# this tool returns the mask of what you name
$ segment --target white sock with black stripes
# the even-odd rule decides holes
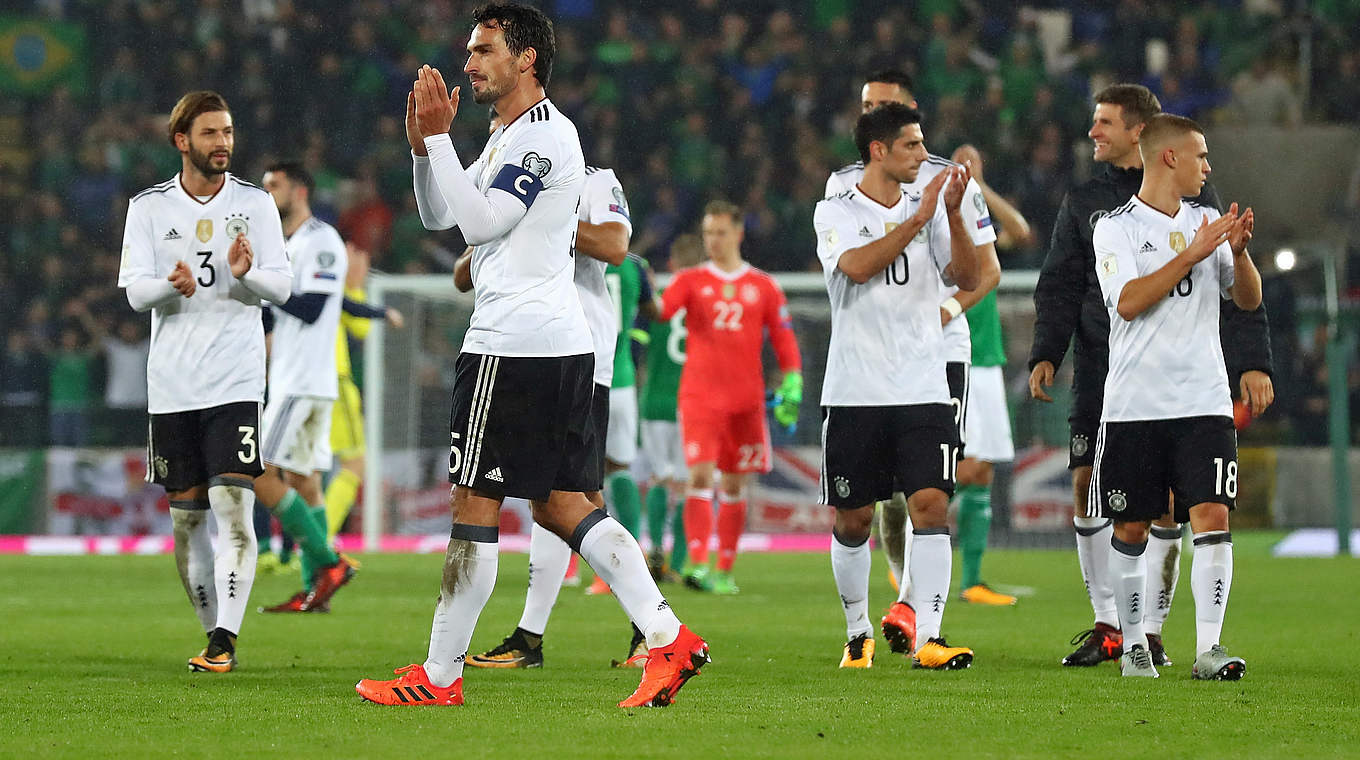
[[[1111,541],[1113,535],[1112,520],[1102,517],[1073,517],[1080,568],[1094,615],[1095,622],[1118,628],[1118,615],[1116,610],[1115,595],[1110,579]]]
[[[951,539],[947,528],[917,529],[913,531],[913,547],[908,566],[911,583],[910,603],[916,613],[916,645],[917,650],[931,639],[940,637],[943,616],[951,582],[952,564]]]
[[[649,571],[644,554],[634,537],[616,520],[597,509],[589,514],[573,532],[572,540],[577,546],[576,550],[609,586],[630,619],[646,637],[646,646],[650,649],[673,643],[679,634],[680,622],[659,590]]]
[[[833,575],[845,615],[847,628],[847,642],[862,634],[868,634],[872,637],[873,626],[868,617],[868,596],[872,557],[867,538],[856,544],[845,543],[839,535],[833,531],[830,552]]]
[[[1119,625],[1123,634],[1124,652],[1129,652],[1132,646],[1139,645],[1146,649],[1147,645],[1143,623],[1145,601],[1147,568],[1145,552],[1147,544],[1128,544],[1116,538],[1111,538],[1112,550],[1110,554],[1110,574],[1115,594]]]
[[[204,502],[189,500],[171,502],[170,512],[174,539],[174,554],[176,566],[187,594],[205,632],[210,633],[216,625],[217,615],[217,599],[214,577],[214,558],[208,522],[208,505]]]
[[[433,619],[428,653],[424,668],[431,683],[442,688],[449,687],[462,676],[469,644],[479,616],[493,591],[498,570],[498,529],[490,526],[477,526],[455,523],[452,529],[442,573],[440,596]]]
[[[1173,528],[1164,527],[1154,524],[1151,528],[1146,556],[1148,572],[1146,594],[1147,607],[1144,618],[1145,633],[1160,636],[1164,622],[1169,614],[1180,572],[1181,546],[1181,529],[1179,525]]]
[[[550,614],[560,591],[573,551],[560,537],[534,522],[531,529],[529,553],[529,577],[525,603],[519,627],[527,632],[542,636],[546,628]]]
[[[248,479],[217,477],[209,481],[208,499],[217,524],[218,541],[214,562],[217,597],[217,613],[216,627],[224,629],[234,635],[239,634],[255,576],[258,548],[253,522],[255,498],[252,482]]]
[[[1227,531],[1209,531],[1195,534],[1193,540],[1191,583],[1196,612],[1196,655],[1201,654],[1220,642],[1221,633],[1233,576],[1233,558],[1231,533]]]

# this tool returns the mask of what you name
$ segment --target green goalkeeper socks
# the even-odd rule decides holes
[[[962,559],[962,572],[960,589],[970,588],[981,583],[981,563],[987,544],[992,515],[990,486],[969,485],[959,488],[958,529],[958,543]]]
[[[666,526],[668,506],[668,493],[664,485],[655,485],[647,492],[646,501],[647,527],[651,545],[660,551],[664,544],[664,538]]]
[[[312,510],[294,489],[289,489],[287,493],[273,510],[284,530],[296,541],[302,552],[305,561],[310,561],[312,569],[330,567],[340,560],[327,542],[323,508],[321,519],[315,517]]]
[[[627,470],[622,470],[606,475],[605,482],[609,501],[615,517],[635,538],[639,535],[641,526],[641,498],[636,484]]]

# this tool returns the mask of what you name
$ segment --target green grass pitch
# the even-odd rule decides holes
[[[636,686],[637,670],[610,670],[609,659],[623,655],[629,632],[616,602],[565,588],[548,631],[542,671],[468,671],[463,708],[384,708],[359,701],[353,683],[423,659],[442,557],[372,555],[328,615],[266,616],[249,612],[240,643],[241,668],[229,675],[190,674],[184,662],[203,642],[168,557],[0,558],[0,757],[380,758],[489,757],[526,758],[985,757],[1360,757],[1360,658],[1357,654],[1356,564],[1348,559],[1273,559],[1268,553],[1273,534],[1238,534],[1236,567],[1224,642],[1248,661],[1248,676],[1238,683],[1199,683],[1189,678],[1194,636],[1188,557],[1165,639],[1175,663],[1158,681],[1119,679],[1114,664],[1079,670],[1060,667],[1070,636],[1090,622],[1073,551],[994,551],[987,558],[988,578],[1035,589],[1014,608],[977,608],[952,600],[944,618],[946,636],[977,651],[973,668],[960,672],[916,672],[883,641],[872,671],[837,670],[845,630],[826,555],[744,555],[737,566],[741,595],[717,599],[670,586],[668,596],[681,618],[709,640],[715,659],[669,709],[624,711],[613,706]],[[483,614],[472,647],[491,647],[518,622],[527,571],[524,555],[503,554],[497,592]],[[293,590],[295,576],[261,578],[251,605],[279,602]],[[892,599],[877,551],[870,610],[879,615]]]

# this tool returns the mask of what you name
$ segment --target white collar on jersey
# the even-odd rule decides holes
[[[747,273],[751,269],[751,265],[745,262],[736,270],[731,272],[727,272],[717,267],[713,262],[709,261],[704,265],[708,270],[717,277],[723,280],[734,281]]]

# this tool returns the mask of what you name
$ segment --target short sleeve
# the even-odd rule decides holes
[[[609,169],[601,169],[587,175],[582,200],[582,220],[597,225],[612,222],[623,224],[631,237],[632,227],[629,209],[624,191],[613,170]]]
[[[299,292],[332,295],[343,293],[347,264],[347,253],[340,236],[329,231],[324,234],[318,235],[309,242],[309,249],[305,255],[297,256],[293,266],[298,268],[295,287]]]
[[[154,243],[150,218],[145,203],[134,202],[129,204],[125,225],[118,282],[118,287],[125,288],[139,280],[157,277]]]
[[[996,241],[997,237],[984,196],[976,180],[970,178],[965,190],[960,212],[974,246],[979,246]]]
[[[1120,225],[1107,217],[1097,222],[1093,233],[1094,263],[1104,302],[1108,309],[1117,307],[1123,288],[1138,276],[1133,247],[1129,243],[1128,235]]]
[[[846,185],[839,172],[834,172],[828,177],[825,188],[824,197],[827,198],[837,195],[849,189]]]
[[[853,219],[840,203],[824,200],[817,204],[814,214],[814,226],[817,237],[817,254],[826,274],[833,274],[837,272],[840,257],[848,250],[859,247],[864,243],[857,236]]]

